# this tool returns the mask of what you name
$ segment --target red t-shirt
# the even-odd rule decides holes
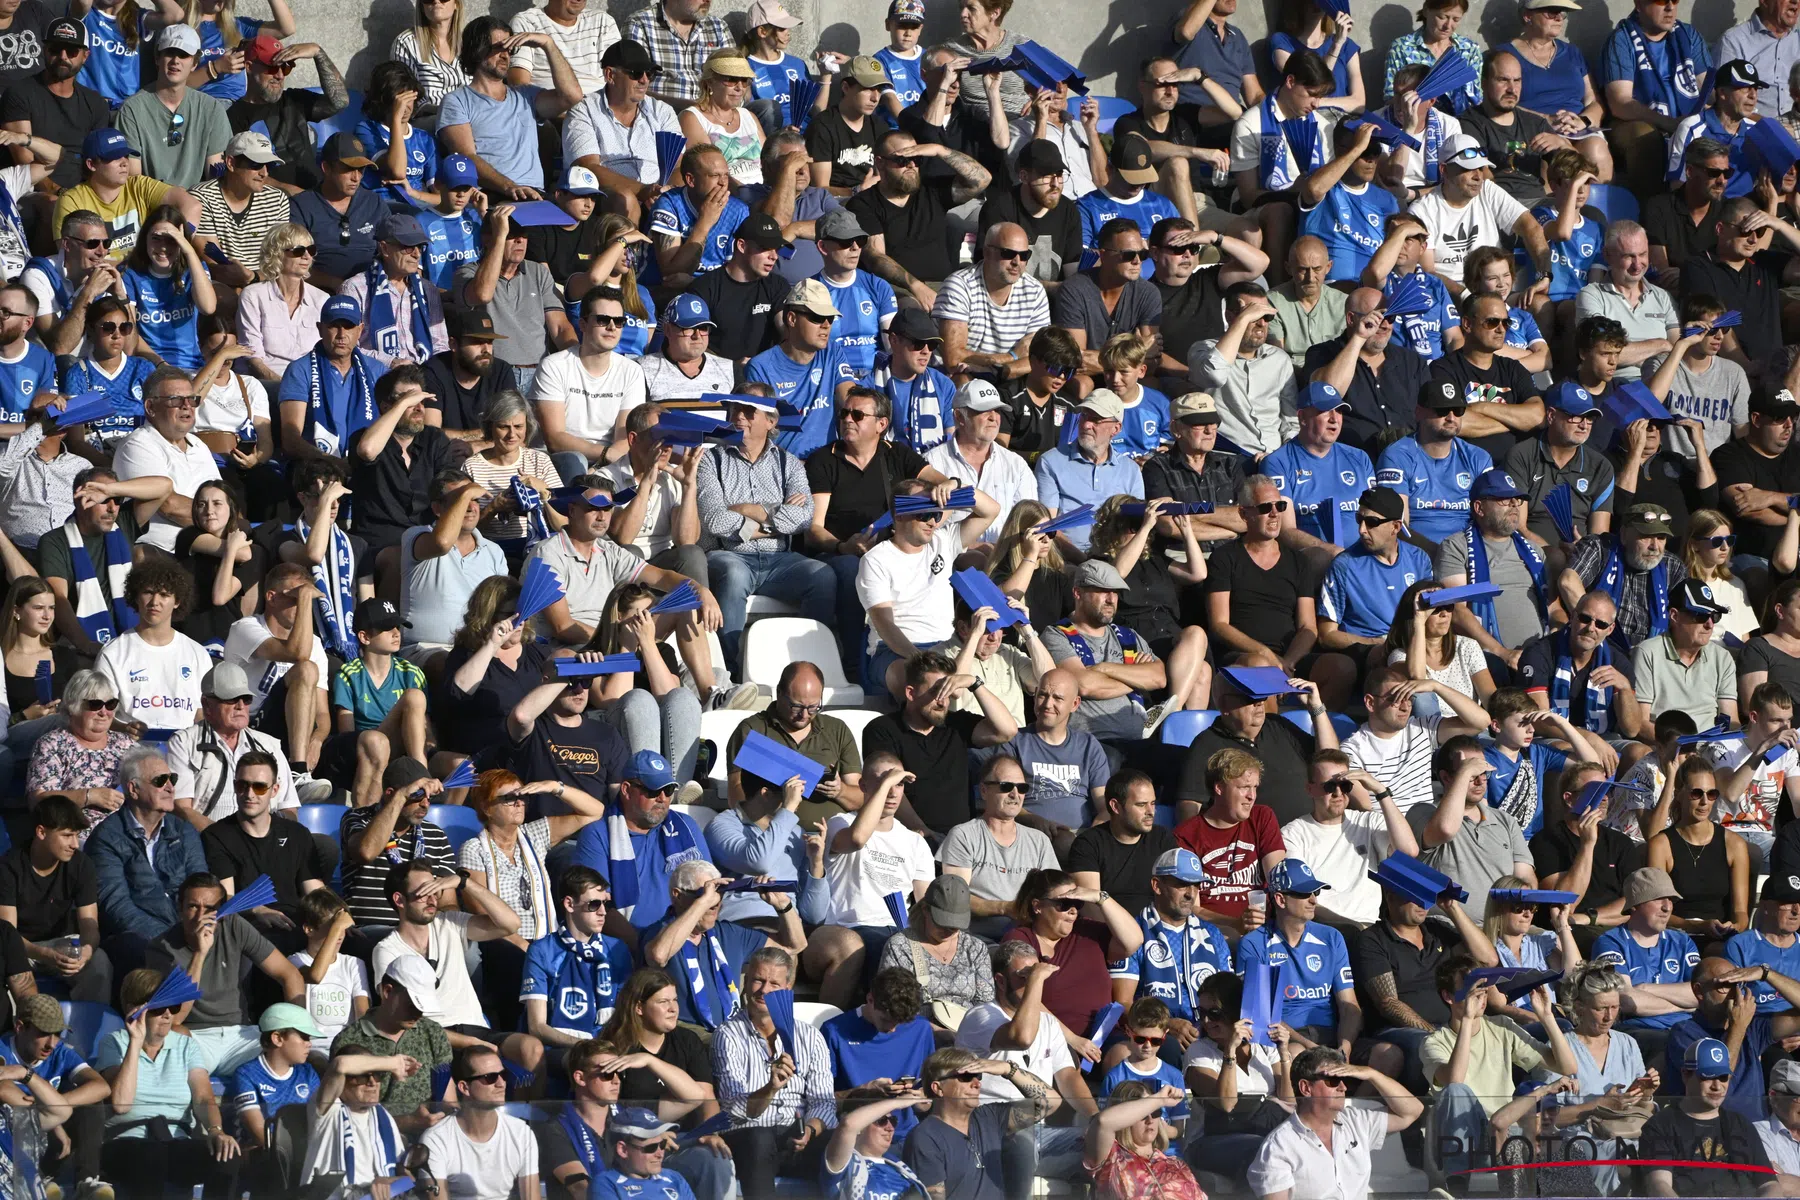
[[[1200,902],[1205,907],[1235,919],[1241,916],[1247,905],[1249,891],[1263,883],[1262,861],[1270,852],[1286,850],[1275,815],[1269,807],[1258,802],[1246,821],[1221,829],[1210,824],[1202,812],[1175,829],[1176,842],[1199,856],[1211,883],[1202,886]]]
[[[1049,1011],[1078,1036],[1090,1036],[1095,1014],[1113,1000],[1106,952],[1112,936],[1105,922],[1078,919],[1070,935],[1060,941],[1049,960],[1060,969],[1045,982],[1043,1000]],[[1014,927],[1004,936],[1003,941],[1024,941],[1041,951],[1041,944],[1029,927]]]

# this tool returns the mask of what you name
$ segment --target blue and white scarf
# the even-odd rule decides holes
[[[1435,107],[1428,111],[1423,140],[1424,178],[1429,186],[1439,183],[1440,171],[1441,148],[1445,128],[1443,115]]]
[[[102,646],[115,637],[136,627],[139,616],[128,602],[125,583],[132,566],[131,548],[123,530],[116,525],[103,535],[109,565],[106,588],[102,588],[82,533],[72,518],[62,527],[69,546],[76,586],[75,609],[77,618],[88,637]]]
[[[1279,115],[1274,91],[1265,98],[1262,111],[1259,163],[1259,177],[1267,191],[1284,191],[1295,187],[1302,176],[1324,165],[1325,154],[1316,118],[1312,115],[1285,121]],[[1290,172],[1289,161],[1295,165]]]
[[[58,315],[69,311],[73,297],[63,270],[51,257],[34,257],[28,260],[25,270],[36,268],[45,276],[51,288]],[[4,191],[4,187],[0,184],[0,191]]]
[[[677,953],[688,982],[693,1011],[698,1021],[708,1029],[717,1029],[737,1010],[739,994],[722,942],[715,929],[704,933],[701,940],[707,946],[711,967],[702,961],[698,947],[691,941],[684,941]]]
[[[308,356],[309,386],[309,437],[322,452],[333,455],[341,454],[351,434],[373,423],[377,415],[372,383],[361,351],[352,351],[350,385],[352,390],[350,402],[346,407],[344,429],[337,429],[325,403],[323,382],[324,372],[330,368],[320,350],[316,348]]]
[[[1549,627],[1548,598],[1544,558],[1533,543],[1515,530],[1510,536],[1520,559],[1532,578],[1533,597],[1545,628]],[[1490,565],[1484,537],[1478,524],[1472,521],[1467,532],[1469,547],[1469,583],[1484,584],[1490,582]],[[1469,601],[1469,609],[1491,636],[1499,638],[1496,608],[1492,598]]]
[[[1705,47],[1692,26],[1679,21],[1663,40],[1667,47],[1669,68],[1666,76],[1658,72],[1652,63],[1643,29],[1634,13],[1620,21],[1618,27],[1626,36],[1631,46],[1634,65],[1634,98],[1653,111],[1679,119],[1691,115],[1698,109],[1701,97],[1700,65],[1707,60]]]
[[[621,809],[615,805],[606,816],[609,845],[609,885],[615,910],[629,919],[639,898],[639,884],[636,867],[636,854],[632,841],[632,832]],[[670,868],[698,854],[688,826],[677,814],[671,812],[663,824],[648,835],[657,841],[657,850]]]
[[[372,1107],[382,1158],[373,1167],[373,1178],[393,1177],[398,1171],[400,1150],[404,1144],[394,1118],[380,1103]],[[344,1182],[354,1188],[356,1180],[355,1151],[356,1139],[353,1125],[348,1107],[340,1103],[338,1127],[344,1165]]]
[[[1189,989],[1192,978],[1192,942],[1185,924],[1179,934],[1180,950],[1170,944],[1167,927],[1152,903],[1141,910],[1139,922],[1146,941],[1153,939],[1161,943],[1170,963],[1180,963],[1176,981],[1176,993],[1170,1006],[1171,1010],[1194,1011],[1195,1007]]]
[[[1649,573],[1651,594],[1649,601],[1649,637],[1660,636],[1668,630],[1668,598],[1667,557],[1665,553]],[[1596,587],[1610,596],[1618,609],[1622,610],[1623,578],[1625,569],[1619,543],[1615,538],[1602,567]],[[1615,625],[1614,635],[1618,636],[1622,631]]]
[[[312,575],[323,596],[317,602],[317,630],[331,651],[346,660],[356,658],[361,651],[352,627],[356,602],[354,586],[354,553],[348,534],[334,524],[324,560],[312,568]],[[294,529],[303,544],[309,539],[309,531],[304,518],[296,522]]]
[[[581,1117],[573,1104],[567,1104],[558,1119],[584,1171],[592,1183],[607,1169],[599,1136]]]
[[[383,262],[377,257],[365,274],[368,297],[367,326],[365,337],[378,352],[391,359],[401,358],[396,307]],[[423,362],[431,358],[433,345],[424,271],[416,271],[404,281],[410,300],[413,346],[412,361]]]
[[[527,542],[534,543],[545,540],[551,536],[547,521],[544,515],[542,498],[536,489],[525,483],[522,477],[514,475],[509,486],[527,525]]]
[[[1611,730],[1610,704],[1614,688],[1598,687],[1592,683],[1592,671],[1610,665],[1611,649],[1603,640],[1595,650],[1585,685],[1586,718],[1584,727],[1594,733],[1605,734]],[[1566,629],[1555,635],[1553,646],[1555,658],[1549,692],[1550,710],[1566,718],[1570,718],[1574,669],[1570,636]]]

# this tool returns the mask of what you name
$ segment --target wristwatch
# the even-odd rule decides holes
[[[1100,890],[1098,893],[1098,903],[1104,904],[1110,897],[1110,893],[1105,890]]]

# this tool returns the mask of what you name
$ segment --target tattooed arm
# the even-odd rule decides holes
[[[1375,1005],[1384,1025],[1432,1031],[1435,1027],[1425,1020],[1412,1008],[1398,997],[1396,980],[1393,973],[1389,972],[1374,976],[1369,982],[1368,987],[1375,1001]]]

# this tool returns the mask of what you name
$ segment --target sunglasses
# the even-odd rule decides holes
[[[1467,412],[1467,406],[1464,405],[1434,410],[1437,417],[1454,416],[1460,418],[1465,416]]]
[[[318,252],[315,244],[305,244],[287,248],[285,252],[288,257],[295,258],[316,256]]]
[[[1164,1043],[1165,1039],[1163,1036],[1133,1034],[1129,1037],[1133,1043],[1146,1046],[1159,1046]]]
[[[872,1123],[875,1126],[881,1126],[890,1128],[894,1127],[896,1123],[896,1117],[891,1113],[878,1118]]]
[[[587,319],[594,324],[603,328],[622,328],[626,323],[626,318],[623,314],[615,315],[609,314],[589,313]]]
[[[72,245],[91,251],[104,248],[107,244],[107,239],[103,238],[80,239],[65,237],[64,241]]]
[[[1347,794],[1351,792],[1354,785],[1348,778],[1339,777],[1324,781],[1321,785],[1322,789],[1329,793],[1341,792]]]
[[[382,1081],[381,1074],[372,1072],[345,1076],[345,1084],[351,1086],[365,1086],[373,1084],[379,1085]]]
[[[1590,614],[1578,613],[1575,618],[1576,622],[1580,624],[1593,627],[1601,631],[1610,630],[1616,622],[1599,618]]]
[[[151,1017],[172,1016],[176,1014],[180,1011],[180,1006],[167,1006],[148,1010],[147,1015]]]
[[[1700,543],[1715,549],[1730,547],[1734,546],[1737,539],[1734,534],[1726,534],[1697,539]]]
[[[478,1083],[490,1086],[500,1083],[504,1077],[504,1071],[495,1071],[464,1077],[464,1082],[473,1084]]]
[[[1180,246],[1160,245],[1154,248],[1158,252],[1179,256],[1188,256],[1197,255],[1199,247],[1193,244],[1185,244]]]
[[[876,414],[872,411],[846,408],[837,410],[836,416],[841,420],[846,419],[859,423],[863,421],[876,419]]]
[[[172,786],[178,777],[173,772],[165,772],[148,778],[146,781],[150,786],[159,788]]]
[[[576,903],[573,910],[591,914],[600,912],[607,907],[609,900],[605,898]]]
[[[1023,261],[1029,259],[1031,250],[1016,250],[997,246],[993,246],[988,248],[994,255],[1002,261],[1010,262],[1017,261]]]
[[[1150,252],[1144,249],[1136,250],[1121,250],[1109,251],[1123,261],[1128,262],[1139,262],[1148,257]]]
[[[962,1083],[972,1083],[979,1082],[981,1078],[981,1073],[972,1071],[960,1071],[955,1074],[953,1078]]]
[[[248,793],[260,796],[265,794],[272,790],[274,786],[272,782],[263,782],[239,779],[234,781],[234,788],[239,794]]]
[[[105,700],[89,699],[84,702],[85,711],[92,712],[106,711],[110,712],[116,710],[119,704],[119,700],[115,698]]]
[[[988,781],[985,785],[993,788],[1002,794],[1018,794],[1022,796],[1029,796],[1032,787],[1028,782],[1016,781]]]
[[[1504,316],[1489,316],[1491,317],[1481,319],[1479,323],[1480,327],[1486,329],[1495,329],[1504,328],[1508,322],[1508,318]]]
[[[1048,898],[1043,902],[1059,912],[1067,913],[1079,911],[1083,902],[1072,898]]]
[[[1681,615],[1690,621],[1696,624],[1709,626],[1715,623],[1718,618],[1717,614],[1709,613],[1702,615],[1698,615],[1682,611]]]
[[[103,321],[96,324],[97,331],[103,334],[128,334],[134,329],[134,323],[130,321]]]
[[[176,113],[171,118],[166,144],[172,147],[183,144],[185,137],[185,126],[186,118],[184,114]],[[177,55],[181,57],[188,57],[185,55]]]
[[[1367,514],[1358,513],[1356,519],[1358,526],[1372,529],[1400,519],[1398,518],[1383,518]]]
[[[1717,168],[1698,167],[1698,170],[1707,178],[1713,180],[1724,179],[1731,175],[1732,171],[1731,167]]]
[[[836,319],[830,316],[819,315],[803,309],[790,309],[789,311],[810,323],[820,325],[829,325]]]
[[[1689,791],[1689,800],[1699,800],[1716,801],[1722,796],[1720,790],[1716,788],[1708,789],[1694,788]]]
[[[1260,515],[1272,515],[1278,513],[1285,513],[1288,509],[1290,503],[1286,500],[1281,500],[1274,502],[1263,503],[1253,506]]]

